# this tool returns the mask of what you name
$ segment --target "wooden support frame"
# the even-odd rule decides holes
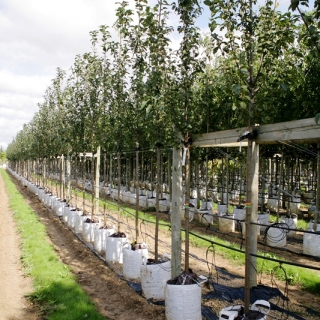
[[[253,128],[258,134],[255,142],[259,144],[277,144],[282,141],[293,141],[297,143],[316,143],[320,142],[320,125],[317,125],[314,118],[305,119],[264,125],[257,125]],[[192,147],[234,147],[247,146],[247,141],[236,142],[247,130],[247,128],[243,127],[241,128],[221,131],[195,135],[193,139]]]
[[[256,254],[257,250],[257,237],[255,228],[251,229],[251,222],[257,222],[258,202],[258,191],[256,187],[258,183],[259,167],[259,145],[268,144],[278,144],[282,142],[307,143],[307,144],[320,143],[320,125],[316,125],[315,118],[309,118],[300,120],[264,125],[256,125],[252,128],[252,132],[255,132],[248,145],[248,140],[246,134],[251,132],[246,128],[241,128],[209,133],[194,135],[193,140],[192,147],[247,147],[250,154],[248,158],[247,169],[250,168],[249,176],[247,172],[247,196],[246,233],[246,268],[245,301],[250,301],[250,288],[256,285],[257,281],[256,266],[256,261],[251,254]]]

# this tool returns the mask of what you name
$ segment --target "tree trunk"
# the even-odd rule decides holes
[[[139,151],[137,148],[136,153],[136,163],[135,178],[136,184],[135,182],[136,188],[136,200],[135,217],[135,239],[137,244],[139,240],[139,231],[138,227],[139,219]]]
[[[159,218],[160,220],[159,213],[159,201],[160,185],[161,167],[160,169],[161,153],[161,149],[158,145],[157,147],[157,176],[156,195],[156,217],[155,236],[155,261],[158,261],[159,257],[158,249],[159,233]]]
[[[172,278],[173,278],[181,274],[181,227],[182,205],[183,205],[182,198],[182,157],[181,148],[173,148],[172,174],[172,184],[170,189],[172,190],[172,195],[171,218],[171,230],[172,228],[171,237],[172,252],[171,267],[171,274]]]
[[[95,178],[95,201],[94,210],[94,214],[97,215],[99,214],[99,207],[100,189],[100,158],[101,148],[99,145],[97,148],[96,159]],[[93,160],[94,162],[94,158],[93,156]]]

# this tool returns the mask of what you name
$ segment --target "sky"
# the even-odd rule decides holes
[[[51,80],[55,78],[58,67],[68,71],[73,64],[76,55],[91,51],[89,31],[98,29],[100,25],[106,24],[111,27],[115,20],[115,12],[117,5],[115,0],[0,0],[0,131],[0,145],[4,150],[25,124],[31,121],[35,113],[39,110],[38,103],[42,103],[45,91],[51,84]],[[206,32],[209,13],[205,12],[198,25]],[[280,6],[287,9],[290,0],[280,0]],[[134,0],[126,0],[133,6]],[[157,0],[150,0],[150,5]],[[172,21],[173,25],[178,21]]]

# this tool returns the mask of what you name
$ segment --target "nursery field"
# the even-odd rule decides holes
[[[86,244],[63,223],[61,218],[57,217],[44,207],[35,195],[31,193],[13,178],[12,179],[18,189],[25,198],[27,203],[39,217],[40,221],[45,225],[48,235],[48,241],[53,244],[55,250],[62,262],[70,267],[77,281],[97,306],[99,313],[109,319],[165,319],[164,308],[163,304],[155,304],[148,301],[142,296],[131,288],[127,282],[120,276],[122,265],[115,263],[107,266],[102,257],[93,251],[91,244]],[[211,310],[211,316],[203,319],[215,319],[212,313],[218,314],[222,308],[235,303],[244,303],[240,301],[227,301],[214,295],[217,291],[217,287],[213,288],[212,283],[236,288],[244,286],[244,266],[236,261],[227,259],[218,253],[208,253],[207,249],[193,244],[190,248],[190,266],[195,274],[207,276],[212,280],[211,285],[202,289],[202,306]],[[275,305],[290,311],[289,315],[274,311],[269,314],[270,319],[318,319],[318,314],[314,315],[308,312],[308,308],[319,312],[320,296],[308,293],[297,286],[290,285],[286,286],[285,282],[265,273],[259,276],[260,284],[266,286],[277,289],[283,294],[288,296],[289,301],[284,300],[277,295],[268,300]],[[160,228],[160,246],[159,250],[161,254],[170,253],[171,236],[168,228]],[[143,223],[143,239],[149,246],[151,256],[154,240],[154,224]],[[134,231],[134,220],[127,217],[122,217],[121,224],[121,229],[133,237]],[[296,262],[320,267],[320,262],[303,258]],[[280,259],[292,260],[291,253],[279,252]],[[208,231],[206,235],[210,234],[229,240],[229,235],[217,234],[213,231]],[[117,216],[116,211],[108,210],[109,218],[113,220]],[[168,214],[162,214],[162,220],[169,220]],[[196,224],[191,230],[200,232]],[[3,272],[4,277],[13,277]],[[5,254],[1,250],[0,255]]]

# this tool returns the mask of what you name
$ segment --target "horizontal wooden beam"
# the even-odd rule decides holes
[[[257,126],[258,138],[257,136],[256,142],[260,144],[274,144],[285,141],[293,141],[297,143],[316,143],[320,141],[320,125],[317,125],[314,118],[305,119],[287,122]]]
[[[317,125],[314,118],[310,118],[306,119],[292,121],[258,126],[253,127],[259,133],[255,141],[259,144],[277,144],[286,141],[293,141],[296,143],[316,143],[320,142],[320,125]],[[228,130],[208,133],[195,135],[193,139],[192,147],[240,147],[240,143],[243,147],[247,146],[247,140],[243,140],[241,143],[236,141],[246,132],[247,128],[239,128]]]
[[[196,135],[193,138],[192,147],[228,147],[239,147],[241,142],[237,142],[241,135],[242,135],[246,132],[246,128],[237,128],[239,129],[234,129],[222,131],[208,133]],[[247,146],[247,141],[243,140],[241,143],[242,146]]]

